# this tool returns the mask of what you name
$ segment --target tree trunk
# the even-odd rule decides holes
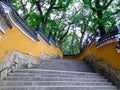
[[[45,35],[46,33],[47,21],[46,23],[44,17],[42,17],[42,29]]]
[[[84,38],[85,30],[82,32],[82,35],[80,39],[79,49],[80,51],[81,52],[83,39]]]
[[[46,23],[43,23],[42,26],[43,31],[46,35]]]
[[[101,22],[103,18],[103,15],[102,10],[100,10],[97,12],[99,20],[98,23],[98,28],[100,32],[100,33],[102,37],[105,33],[106,35],[106,33],[103,23]]]
[[[106,32],[104,27],[100,22],[98,27],[101,35],[102,37],[105,33],[106,35]]]

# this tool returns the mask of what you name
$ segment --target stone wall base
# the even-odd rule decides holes
[[[59,57],[52,54],[50,55],[45,54],[47,53],[41,53],[39,59],[42,60],[46,60],[55,59],[59,58]]]
[[[36,58],[29,55],[27,55],[17,51],[14,51],[11,55],[4,60],[4,62],[1,62],[0,65],[0,79],[2,79],[8,75],[6,74],[8,74],[13,70],[11,69],[22,68],[33,68],[39,64],[39,59]]]
[[[110,81],[120,89],[120,70],[116,70],[113,68],[112,67],[112,66],[103,60],[99,60],[94,57],[95,56],[90,55],[88,56],[87,56],[83,59],[90,65],[91,65],[94,71],[103,75]]]
[[[50,55],[44,54],[46,53],[41,53],[39,58],[36,58],[32,56],[25,54],[22,53],[18,51],[14,51],[11,55],[4,60],[4,62],[0,63],[0,79],[2,79],[8,75],[12,70],[12,69],[23,68],[35,68],[44,60],[55,59],[60,58],[52,54]]]

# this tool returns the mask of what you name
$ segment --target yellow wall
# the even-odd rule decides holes
[[[56,50],[58,55],[56,55],[63,58],[63,53],[60,47],[57,47]]]
[[[57,55],[61,57],[63,57],[63,55],[62,51],[58,48],[57,48],[52,44],[50,44],[50,46],[45,43],[41,37],[39,37],[40,42],[36,43],[29,38],[24,34],[12,23],[13,28],[11,30],[7,30],[4,35],[0,30],[0,61],[3,61],[5,57],[15,50],[31,55],[35,57],[39,57],[42,52],[43,54],[43,52],[49,55],[54,54],[52,55]]]
[[[98,48],[96,48],[96,42],[94,42],[91,46],[86,48],[83,53],[82,52],[79,56],[71,57],[64,57],[64,59],[81,60],[86,56],[91,55],[92,55],[96,57],[97,59],[101,59],[104,60],[114,68],[116,69],[120,69],[120,54],[118,53],[117,52],[115,47],[117,46],[118,42],[116,41],[108,44],[106,44]]]

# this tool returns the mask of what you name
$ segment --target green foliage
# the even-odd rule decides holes
[[[18,11],[23,18],[28,24],[34,30],[39,23],[41,29],[45,29],[44,28],[46,25],[45,32],[48,37],[48,35],[52,36],[53,39],[58,39],[63,50],[65,54],[72,54],[79,53],[79,49],[82,45],[83,41],[84,42],[86,33],[96,33],[96,30],[98,30],[98,26],[99,26],[98,22],[100,22],[104,27],[106,31],[111,31],[114,26],[115,23],[119,20],[120,20],[119,5],[120,7],[120,0],[117,1],[113,0],[113,1],[105,10],[104,8],[105,4],[106,6],[110,0],[45,0],[40,0],[39,7],[37,7],[36,2],[38,0],[22,0],[24,2],[21,2],[21,0],[12,0],[11,0],[15,9]],[[99,18],[98,16],[98,12],[102,12],[102,18]],[[50,5],[54,3],[54,1],[55,1],[55,4],[50,9]],[[95,5],[99,2],[100,5]],[[117,14],[112,14],[115,13]],[[40,11],[41,8],[41,12]]]
[[[63,52],[66,54],[75,54],[80,52],[79,49],[79,43],[80,41],[78,35],[74,33],[75,34],[71,35],[68,37],[66,39],[62,44],[63,45],[61,45],[63,49],[64,47]],[[72,41],[72,42],[71,43],[71,41]]]
[[[120,1],[118,1],[120,0],[116,1],[112,0],[114,1],[110,0],[83,0],[84,6],[84,7],[87,11],[88,9],[91,10],[91,11],[94,15],[92,23],[96,25],[96,26],[99,25],[98,23],[102,24],[104,27],[106,31],[108,31],[112,30],[112,27],[114,27],[116,20],[115,18],[119,17],[117,15],[119,14],[117,13],[114,18],[114,11],[118,11],[116,10],[120,11],[119,10],[118,8],[117,10],[118,6],[116,6],[120,4]],[[100,13],[102,13],[102,16],[100,16]],[[97,31],[97,28],[96,29]]]
[[[33,30],[36,26],[36,25],[40,24],[41,20],[40,22],[40,15],[37,13],[32,13],[26,21],[27,21],[27,24],[28,22],[31,28],[32,26]]]

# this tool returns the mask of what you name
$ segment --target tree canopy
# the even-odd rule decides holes
[[[42,29],[46,36],[50,36],[54,39],[57,39],[59,42],[65,54],[74,54],[79,53],[84,42],[87,37],[93,33],[95,33],[99,30],[102,37],[106,32],[111,31],[115,24],[115,23],[119,21],[120,17],[120,0],[11,0],[14,7],[25,21],[33,30],[35,29],[37,25],[39,25],[41,29]]]

